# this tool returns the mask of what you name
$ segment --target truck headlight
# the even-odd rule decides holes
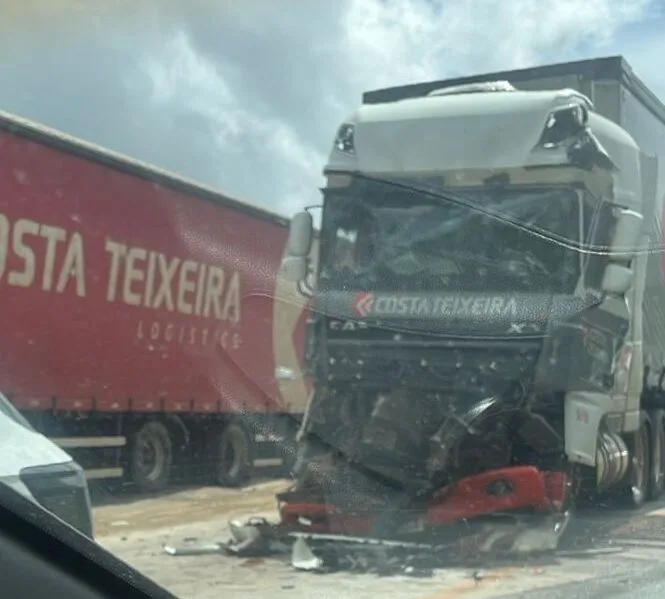
[[[355,154],[355,141],[354,137],[355,129],[354,125],[349,123],[343,123],[338,130],[335,139],[334,146],[337,151],[347,154]]]
[[[25,468],[21,470],[19,477],[22,482],[41,506],[89,538],[93,538],[93,530],[92,513],[87,481],[83,469],[73,461],[64,463]]]

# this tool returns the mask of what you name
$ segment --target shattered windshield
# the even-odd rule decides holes
[[[532,291],[558,293],[573,293],[579,274],[579,253],[574,249],[580,243],[579,200],[575,190],[559,187],[540,188],[522,187],[456,189],[446,193],[453,201],[379,182],[362,181],[347,189],[326,190],[322,234],[324,245],[320,283],[323,289],[360,289],[403,291]],[[562,243],[551,243],[552,236]]]

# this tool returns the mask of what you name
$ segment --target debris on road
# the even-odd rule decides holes
[[[320,572],[324,566],[323,560],[319,557],[317,557],[307,544],[304,538],[301,537],[296,539],[293,546],[291,562],[293,567],[298,570]]]
[[[435,542],[418,540],[384,539],[337,534],[305,532],[292,529],[281,524],[270,524],[266,519],[254,518],[245,523],[235,521],[229,522],[230,541],[222,545],[220,550],[227,555],[239,557],[276,557],[289,561],[294,570],[322,573],[341,571],[383,575],[431,576],[435,569],[471,563],[481,558],[485,563],[491,557],[499,559],[517,555],[535,556],[554,552],[557,543],[538,544],[518,542],[518,538],[525,536],[532,542],[538,531],[525,526],[523,522],[517,527],[483,525],[479,527],[467,526],[467,535],[455,534]],[[566,522],[560,524],[561,529],[565,527]],[[497,540],[507,541],[498,545]]]
[[[186,545],[177,547],[170,545],[164,545],[163,549],[168,555],[175,556],[183,556],[208,555],[218,553],[224,553],[224,546],[220,543],[207,544],[199,545]]]

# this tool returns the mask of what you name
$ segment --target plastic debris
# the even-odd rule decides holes
[[[223,553],[225,547],[220,543],[196,545],[186,545],[182,546],[164,545],[164,552],[172,556],[183,556],[206,555]]]
[[[315,555],[308,545],[304,538],[301,537],[296,539],[293,545],[292,550],[291,564],[297,570],[321,572],[323,569],[323,560]]]
[[[232,539],[226,546],[226,551],[232,554],[245,557],[259,557],[267,555],[271,552],[270,546],[271,530],[271,525],[264,519],[258,520],[251,520],[244,524],[234,521],[229,522],[229,528]]]

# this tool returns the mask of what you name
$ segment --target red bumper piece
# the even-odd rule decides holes
[[[374,520],[373,515],[365,512],[351,513],[347,511],[341,512],[331,505],[327,504],[304,503],[296,502],[291,503],[285,502],[280,505],[281,527],[290,531],[305,531],[320,534],[337,534],[353,536],[363,536],[370,535],[373,528]]]
[[[564,504],[567,486],[567,478],[564,472],[544,472],[530,466],[514,466],[490,471],[461,479],[434,496],[421,517],[429,526],[438,526],[494,513],[526,509],[544,512],[559,511]],[[372,533],[375,515],[371,513],[342,511],[330,504],[305,502],[300,500],[290,501],[286,493],[280,502],[281,526],[288,530],[324,534],[329,533],[364,536]]]
[[[561,472],[542,472],[532,466],[516,466],[489,471],[459,480],[431,501],[427,513],[427,520],[430,525],[439,525],[499,512],[527,509],[545,512],[558,511],[563,506],[566,490],[566,475]]]

